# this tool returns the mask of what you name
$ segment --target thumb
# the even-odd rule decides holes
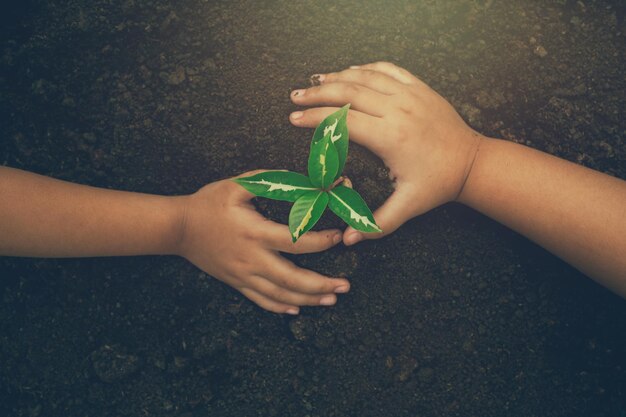
[[[242,186],[240,184],[236,184],[232,181],[225,181],[230,184],[230,187],[232,200],[233,202],[242,203],[250,200],[256,196],[247,190]],[[229,180],[235,180],[241,178],[249,177],[265,172],[270,171],[266,169],[257,169],[255,170],[248,171],[233,177],[229,178]]]
[[[232,179],[236,179],[251,176],[262,173],[268,171],[267,169],[258,169],[254,170],[248,171],[233,177],[230,178]]]
[[[344,232],[343,239],[345,246],[353,245],[364,239],[377,239],[383,237],[392,233],[408,220],[413,217],[412,211],[410,207],[411,200],[410,196],[403,192],[396,190],[385,202],[381,207],[376,210],[373,214],[377,224],[382,229],[382,233],[365,233],[358,231],[349,226]]]

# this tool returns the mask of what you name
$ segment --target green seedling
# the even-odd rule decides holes
[[[308,164],[308,176],[288,171],[269,171],[233,180],[257,196],[294,203],[289,216],[289,229],[294,243],[315,225],[327,207],[345,222],[356,230],[364,232],[383,232],[376,223],[370,210],[360,195],[352,189],[349,180],[341,176],[346,161],[349,140],[347,122],[349,104],[327,117],[316,129],[311,142]]]

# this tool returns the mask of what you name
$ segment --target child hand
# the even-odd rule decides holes
[[[336,293],[346,293],[349,289],[350,283],[344,278],[328,278],[319,274],[296,266],[281,256],[278,251],[295,254],[318,252],[328,249],[341,241],[341,232],[337,230],[310,232],[300,238],[296,244],[292,243],[288,227],[268,220],[256,212],[250,201],[254,196],[237,184],[228,179],[207,185],[194,194],[187,197],[185,219],[178,253],[207,273],[230,285],[264,309],[278,313],[298,314],[300,305],[333,305],[336,301]],[[242,176],[251,175],[262,171],[248,172]]]
[[[379,156],[390,169],[390,175],[395,184],[395,191],[389,198],[374,214],[377,223],[383,229],[383,233],[364,234],[348,227],[343,236],[345,245],[351,245],[365,238],[369,239],[378,238],[394,231],[409,219],[444,203],[455,200],[459,195],[468,176],[481,139],[480,135],[469,127],[448,102],[423,82],[402,68],[388,62],[377,62],[334,73],[322,74],[312,77],[321,85],[292,92],[291,99],[295,104],[305,106],[340,106],[351,103],[348,119],[350,139],[366,147]],[[292,113],[289,118],[293,124],[300,127],[315,127],[338,107],[316,107]]]

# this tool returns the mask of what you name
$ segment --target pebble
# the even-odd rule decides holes
[[[541,45],[537,45],[533,50],[533,53],[538,56],[542,58],[546,57],[548,54],[547,50],[542,46]]]
[[[595,144],[596,146],[604,151],[604,156],[610,158],[614,157],[615,153],[613,147],[608,143],[604,141],[600,141]]]
[[[309,339],[310,335],[309,336],[310,331],[308,323],[308,319],[304,317],[299,317],[295,319],[290,321],[289,327],[295,339],[301,341],[305,341]]]

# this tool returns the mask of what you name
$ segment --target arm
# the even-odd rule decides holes
[[[207,273],[232,286],[263,308],[275,312],[297,314],[301,305],[330,305],[336,302],[336,294],[349,291],[348,280],[329,278],[308,270],[299,268],[281,256],[278,252],[301,253],[316,252],[330,248],[340,241],[339,231],[312,232],[292,245],[287,227],[267,220],[254,210],[249,201],[252,197],[245,189],[228,180],[211,183],[190,196],[169,197],[109,190],[74,184],[10,168],[0,167],[0,255],[51,257],[112,256],[155,254],[169,254],[183,256]]]
[[[626,298],[626,200],[626,182],[524,146],[500,140],[484,138],[482,142],[467,181],[459,197],[459,201],[521,233]]]
[[[517,144],[485,137],[469,128],[448,102],[411,73],[390,63],[378,62],[334,73],[317,75],[320,85],[292,92],[292,102],[308,106],[353,104],[347,118],[352,140],[365,146],[382,158],[388,167],[395,186],[394,194],[373,214],[386,235],[409,219],[446,202],[459,201],[476,209],[528,237],[626,298],[626,182]],[[314,127],[337,107],[315,107],[291,114],[291,122],[297,126]],[[381,234],[363,234],[349,228],[344,232],[344,242],[349,245],[364,239],[380,238]]]
[[[183,215],[184,197],[166,197],[102,189],[70,183],[15,169],[0,166],[0,254],[16,256],[59,257],[103,256],[153,254],[173,254],[181,236],[181,226]]]

